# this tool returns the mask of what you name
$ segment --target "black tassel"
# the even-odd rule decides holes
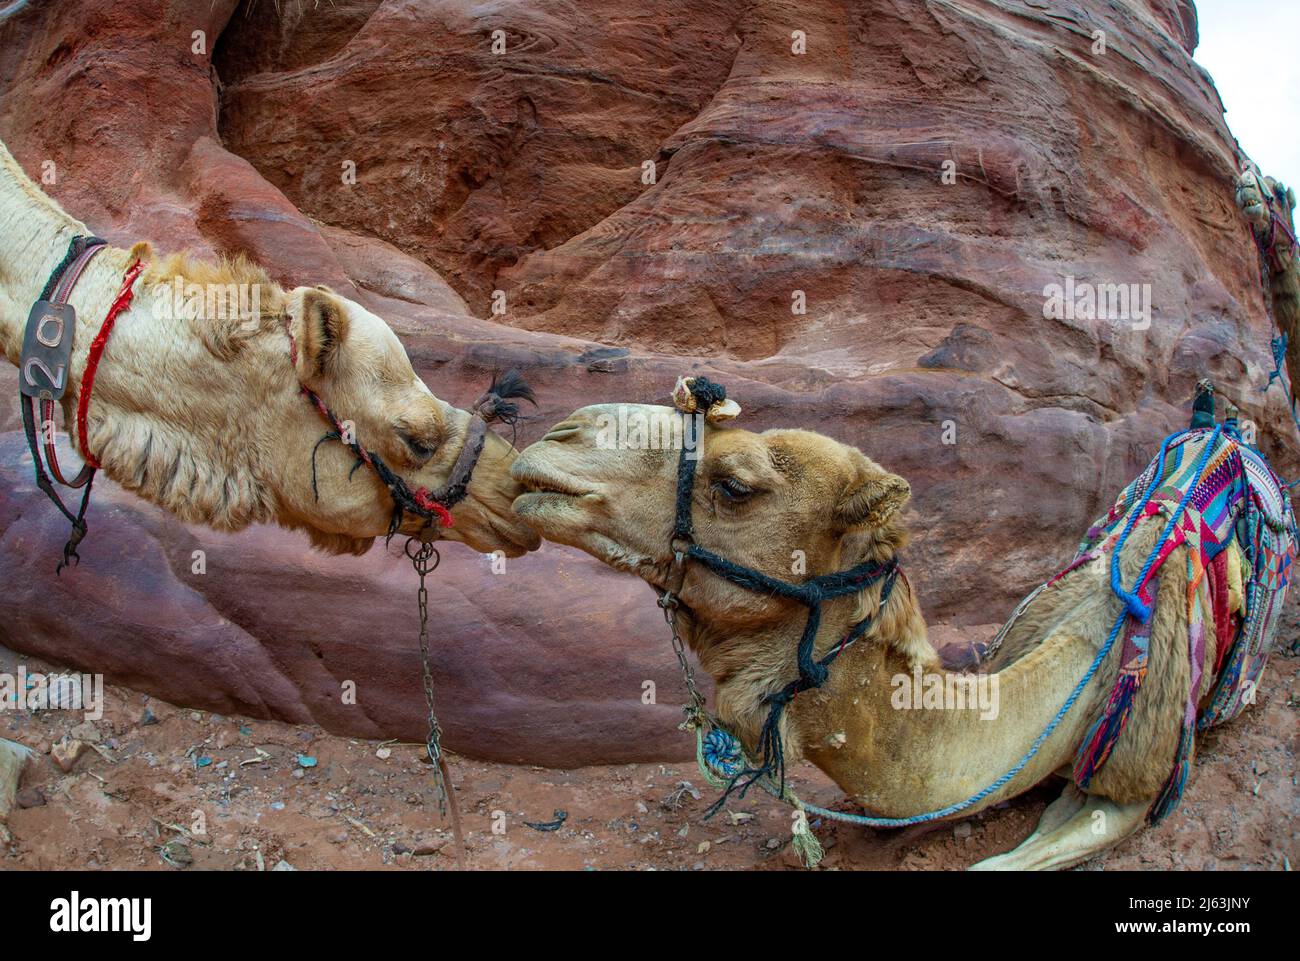
[[[512,426],[516,425],[520,417],[520,404],[512,402],[516,400],[527,401],[537,407],[534,392],[517,369],[512,368],[502,373],[495,374],[488,390],[475,406],[489,422],[496,420]]]
[[[320,447],[327,442],[333,440],[341,440],[341,435],[333,431],[324,434],[316,443],[313,448],[311,458],[311,470],[313,497],[316,502],[319,502],[317,462],[317,454]]]

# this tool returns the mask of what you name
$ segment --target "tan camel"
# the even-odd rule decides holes
[[[996,717],[974,701],[944,710],[899,710],[900,681],[920,673],[956,691],[969,676],[946,670],[932,648],[912,584],[900,576],[883,611],[877,611],[882,584],[824,604],[816,645],[819,658],[869,613],[877,618],[870,630],[834,662],[826,685],[798,695],[782,719],[787,760],[805,758],[830,775],[843,790],[874,816],[899,818],[943,808],[974,795],[1016,764],[1085,674],[1122,608],[1109,587],[1107,561],[1087,563],[1042,592],[1012,625],[988,670],[998,683]],[[749,431],[710,425],[703,430],[693,495],[696,544],[780,581],[795,581],[897,556],[909,539],[899,511],[911,496],[908,483],[841,442],[800,430]],[[614,568],[637,575],[662,590],[671,585],[677,450],[627,450],[609,440],[612,423],[652,425],[642,437],[670,437],[677,411],[664,407],[608,405],[579,409],[522,453],[511,470],[528,491],[515,501],[516,513],[547,539],[579,548]],[[1035,832],[1013,852],[981,862],[980,868],[1043,869],[1070,866],[1112,846],[1138,828],[1170,772],[1191,680],[1187,652],[1186,581],[1164,577],[1156,597],[1149,671],[1124,734],[1085,794],[1072,785],[1045,811]],[[737,587],[696,563],[688,564],[680,592],[682,635],[716,683],[715,713],[754,757],[768,709],[764,699],[797,677],[795,650],[808,614],[803,605]],[[1019,774],[958,817],[1022,793],[1069,763],[1118,673],[1120,648],[1116,645],[1076,704]],[[1156,524],[1139,524],[1120,558],[1125,584],[1131,584],[1160,532]],[[1169,558],[1170,570],[1185,570],[1188,548],[1183,545]],[[805,558],[806,575],[795,577],[792,559]],[[1211,671],[1205,671],[1198,695],[1211,691]],[[1214,664],[1213,622],[1205,660]]]
[[[1288,341],[1286,361],[1293,392],[1300,384],[1300,260],[1295,245],[1296,235],[1293,212],[1297,202],[1293,191],[1271,177],[1266,177],[1254,170],[1246,170],[1236,180],[1236,201],[1245,214],[1264,259],[1268,275],[1269,297],[1277,325]]]
[[[384,321],[359,305],[320,286],[285,290],[243,259],[212,263],[181,255],[158,258],[145,243],[131,249],[107,248],[92,261],[71,294],[78,322],[62,413],[80,451],[74,416],[89,347],[123,281],[124,272],[138,258],[150,264],[136,282],[132,307],[119,316],[96,377],[88,417],[88,446],[112,480],[183,519],[230,531],[267,521],[306,532],[314,546],[333,553],[362,553],[387,532],[394,505],[388,490],[368,469],[352,472],[355,456],[337,442],[314,448],[328,427],[299,389],[307,385],[412,487],[435,490],[447,479],[468,435],[472,415],[435,397],[415,373],[398,338]],[[39,190],[0,143],[0,347],[11,363],[18,364],[29,309],[74,236],[91,233]],[[538,537],[514,517],[510,504],[519,489],[508,473],[516,451],[490,430],[465,498],[451,511],[454,523],[441,534],[483,552],[501,551],[515,557],[539,546]],[[0,741],[0,814],[16,782],[16,768]],[[409,514],[403,532],[413,534],[423,521]],[[298,344],[296,364],[291,359],[289,334]],[[313,491],[313,453],[318,487]]]

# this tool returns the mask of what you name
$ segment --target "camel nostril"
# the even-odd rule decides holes
[[[583,426],[577,423],[566,421],[554,426],[543,436],[542,441],[554,441],[559,442],[581,433]]]

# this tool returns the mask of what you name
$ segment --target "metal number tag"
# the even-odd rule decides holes
[[[28,318],[19,366],[20,376],[20,392],[25,396],[58,400],[65,394],[76,323],[75,309],[70,304],[56,304],[40,299],[33,306]]]

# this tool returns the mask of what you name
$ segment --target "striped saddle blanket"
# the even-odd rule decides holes
[[[1231,421],[1220,430],[1192,429],[1171,436],[1145,471],[1123,490],[1109,512],[1090,528],[1067,572],[1115,548],[1136,511],[1138,525],[1155,516],[1162,525],[1178,513],[1178,521],[1158,548],[1155,560],[1141,584],[1123,586],[1142,600],[1137,609],[1153,610],[1157,586],[1161,576],[1186,577],[1192,682],[1183,722],[1182,739],[1170,777],[1148,816],[1154,823],[1176,808],[1186,781],[1194,732],[1233,718],[1250,703],[1274,642],[1297,544],[1297,529],[1288,490],[1259,453],[1244,442]],[[1076,756],[1075,781],[1084,788],[1108,757],[1131,711],[1132,699],[1145,677],[1151,619],[1129,612],[1124,626],[1121,671],[1102,713],[1085,738]],[[1190,547],[1187,571],[1164,572],[1164,560],[1184,543]],[[1212,612],[1217,646],[1213,665],[1205,663],[1207,612]],[[1203,708],[1197,709],[1202,672],[1210,669],[1217,680]]]

